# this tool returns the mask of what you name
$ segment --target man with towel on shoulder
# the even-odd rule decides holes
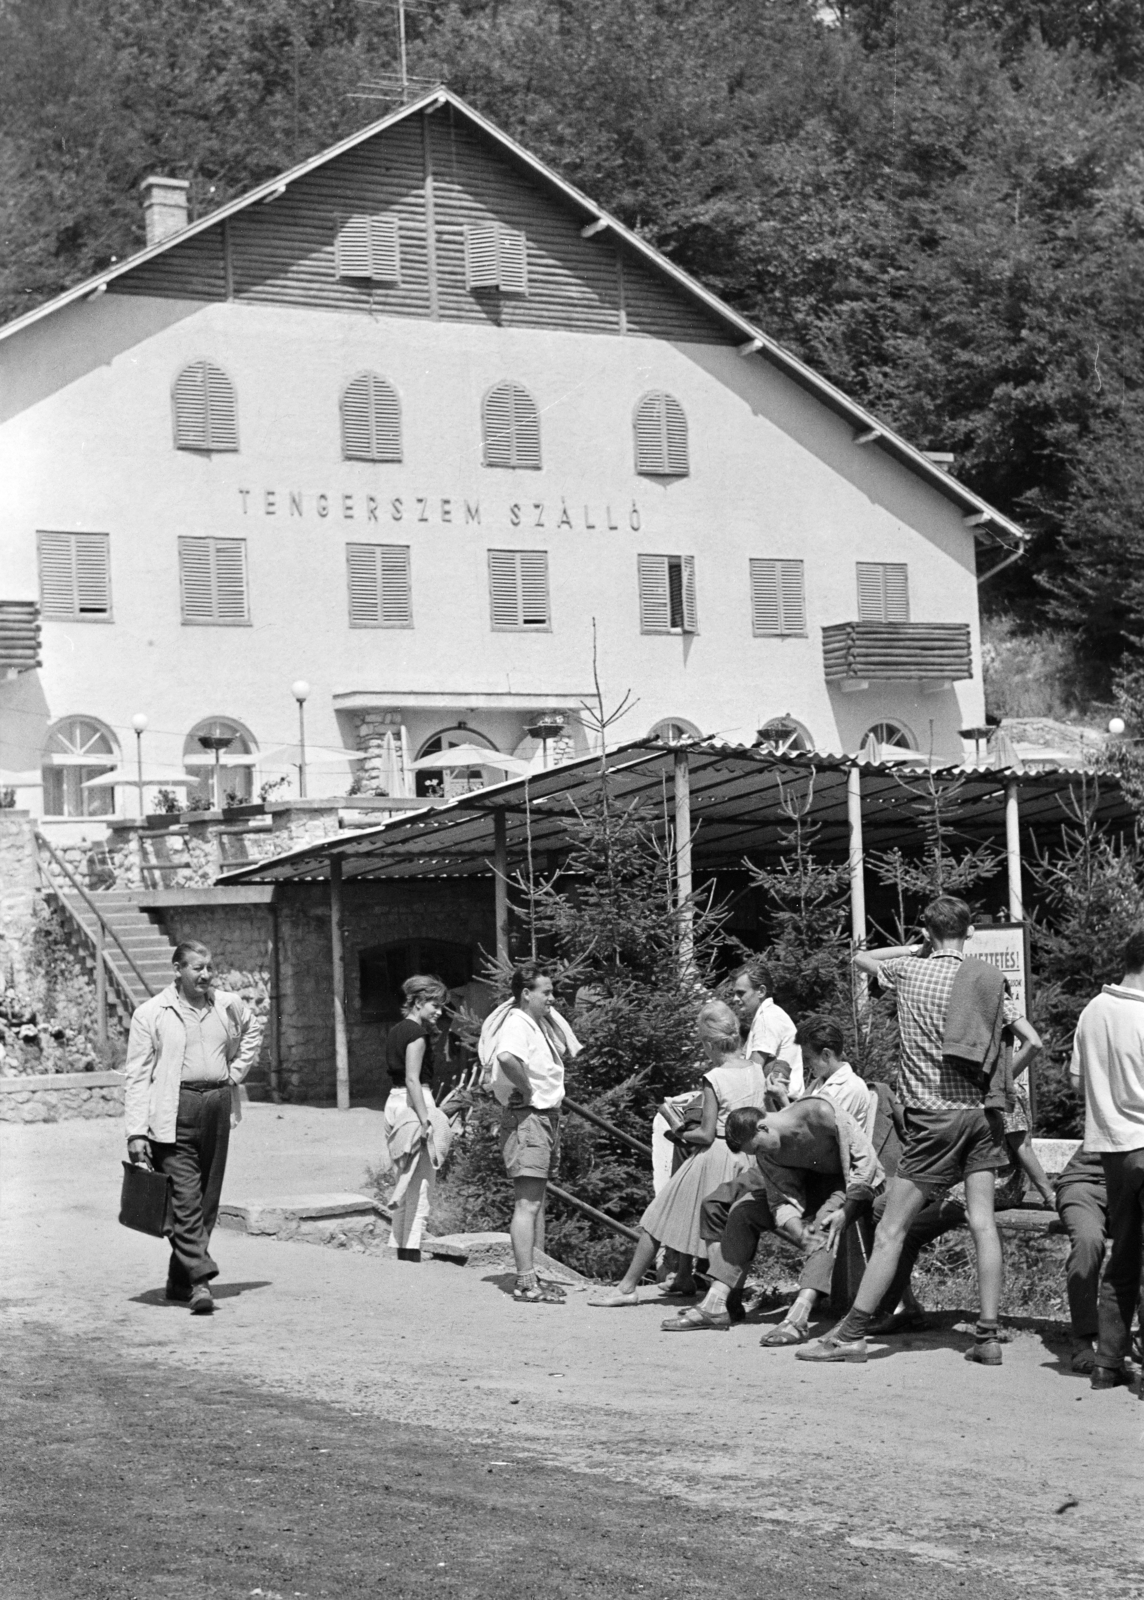
[[[896,997],[901,1039],[900,1096],[904,1109],[905,1135],[901,1162],[888,1187],[886,1208],[852,1309],[828,1335],[795,1354],[801,1361],[862,1362],[867,1360],[866,1332],[891,1284],[911,1224],[932,1198],[964,1178],[968,1221],[976,1252],[980,1305],[975,1341],[965,1358],[992,1367],[1002,1363],[998,1323],[1003,1258],[994,1215],[995,1172],[1008,1166],[1002,1114],[1013,1105],[1012,1080],[1042,1048],[1038,1034],[1020,1014],[998,969],[963,953],[972,930],[969,907],[960,899],[941,895],[927,907],[922,919],[927,938],[920,944],[855,953],[855,966]],[[1016,1057],[1010,1056],[1009,1035],[1021,1041]]]

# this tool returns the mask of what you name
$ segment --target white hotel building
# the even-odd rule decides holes
[[[413,795],[415,758],[459,741],[532,756],[542,727],[560,752],[586,748],[576,709],[592,687],[593,629],[607,698],[636,697],[617,739],[673,726],[749,743],[770,722],[822,751],[856,751],[868,735],[960,760],[959,730],[983,720],[977,596],[978,546],[991,566],[1022,541],[1017,528],[446,91],[436,91],[209,216],[187,224],[184,184],[149,180],[148,248],[0,330],[0,771],[44,774],[19,800],[58,818],[134,811],[132,788],[83,789],[83,781],[136,754],[132,718],[144,714],[147,769],[201,772],[203,733],[233,737],[223,758],[226,790],[245,797],[276,775],[266,753],[298,736],[292,683],[308,679],[307,737],[321,746],[366,749],[365,786]],[[347,767],[315,770],[309,792],[345,788]]]

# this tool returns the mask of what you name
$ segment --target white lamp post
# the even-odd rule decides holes
[[[145,811],[144,802],[143,771],[142,756],[142,736],[149,719],[145,713],[136,713],[132,719],[132,726],[135,733],[137,746],[137,771],[139,814],[141,820]]]
[[[1123,718],[1115,716],[1109,720],[1108,727],[1108,731],[1114,738],[1118,738],[1123,735],[1126,729],[1126,724]]]
[[[292,684],[292,693],[298,704],[299,722],[299,798],[306,798],[306,757],[304,711],[304,704],[310,693],[310,686],[308,681],[299,679]]]

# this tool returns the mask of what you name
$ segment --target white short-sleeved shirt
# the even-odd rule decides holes
[[[769,996],[760,1003],[753,1019],[744,1052],[748,1058],[756,1051],[768,1056],[780,1058],[791,1067],[789,1092],[793,1098],[803,1092],[804,1080],[801,1049],[795,1042],[796,1027],[789,1015]]]
[[[811,1089],[809,1093],[829,1099],[844,1109],[860,1127],[865,1128],[870,1104],[870,1090],[848,1062],[843,1062],[835,1072]],[[804,1088],[804,1097],[809,1092]]]
[[[500,1028],[496,1042],[496,1054],[511,1054],[523,1063],[527,1071],[532,1091],[532,1104],[537,1109],[551,1109],[559,1106],[564,1098],[564,1058],[554,1050],[544,1030],[520,1008],[514,1008],[508,1014]],[[553,1031],[558,1038],[562,1037],[559,1029],[553,1024]]]

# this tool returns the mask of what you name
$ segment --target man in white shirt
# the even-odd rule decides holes
[[[1085,1101],[1084,1150],[1100,1154],[1106,1180],[1110,1250],[1100,1289],[1098,1342],[1091,1382],[1094,1389],[1109,1389],[1132,1381],[1125,1369],[1133,1318],[1139,1304],[1144,1317],[1143,1243],[1144,1233],[1144,929],[1130,936],[1124,951],[1125,976],[1120,984],[1107,985],[1083,1010],[1076,1029],[1070,1075]]]
[[[793,1098],[802,1092],[803,1070],[801,1052],[795,1041],[795,1025],[792,1019],[771,997],[772,981],[769,966],[760,958],[753,958],[734,974],[731,1003],[740,1020],[740,1027],[747,1030],[745,1055],[768,1071],[768,1075]]]

